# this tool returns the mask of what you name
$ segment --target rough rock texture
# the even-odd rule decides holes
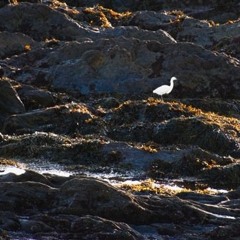
[[[111,239],[198,240],[227,239],[234,240],[239,239],[240,197],[240,65],[239,1],[178,1],[153,0],[149,1],[71,1],[10,0],[0,3],[0,198],[0,239]],[[178,77],[171,94],[161,99],[151,91],[162,84],[168,84],[172,76]]]
[[[56,11],[45,5],[41,4],[22,3],[17,5],[8,5],[0,9],[0,18],[5,20],[0,22],[0,29],[5,31],[12,32],[21,32],[32,37],[34,39],[38,41],[40,40],[44,40],[48,38],[54,38],[66,40],[72,40],[79,36],[83,34],[87,34],[87,30],[86,30],[78,24],[70,19],[65,15],[60,12]]]
[[[24,106],[22,102],[14,88],[12,86],[10,82],[6,79],[0,79],[0,89],[1,87],[0,96],[0,108],[1,114],[11,114],[24,112],[25,110]]]
[[[37,108],[54,106],[55,104],[55,102],[53,94],[49,91],[42,89],[37,88],[32,86],[27,85],[23,85],[16,89],[18,93],[19,96],[23,102],[26,108]]]
[[[19,54],[30,50],[33,48],[40,46],[40,44],[32,40],[32,38],[28,36],[21,33],[20,33],[0,32],[0,57],[3,58],[17,54]]]
[[[89,239],[93,237],[97,239],[108,236],[108,239],[124,238],[125,239],[145,239],[142,235],[133,229],[137,224],[144,225],[159,222],[171,223],[178,224],[179,222],[194,223],[202,223],[209,224],[216,221],[214,214],[217,211],[214,205],[209,204],[206,208],[200,203],[182,200],[176,197],[156,197],[136,196],[125,193],[100,180],[82,177],[64,178],[59,182],[57,178],[53,176],[41,176],[31,171],[27,171],[21,175],[7,175],[0,177],[0,189],[2,193],[0,197],[0,205],[1,227],[9,231],[16,230],[20,230],[35,237],[40,236],[48,236],[52,237],[56,236],[75,239],[85,236]],[[231,213],[219,202],[219,208],[221,208],[221,214],[230,214],[233,219],[237,215],[237,211],[233,209]],[[215,227],[214,231],[208,230],[208,234],[216,234],[217,229]],[[233,224],[227,228],[234,228],[234,220],[228,220]],[[118,221],[124,221],[129,224],[131,223],[133,227]],[[162,225],[152,226],[156,229]],[[232,200],[228,200],[229,205]],[[44,214],[38,213],[44,211]]]

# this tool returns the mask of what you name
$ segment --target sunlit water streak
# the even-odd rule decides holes
[[[0,175],[5,175],[11,173],[15,174],[16,175],[20,175],[25,173],[26,171],[24,169],[12,166],[9,166],[5,167],[0,167]]]
[[[64,177],[75,176],[73,175],[83,174],[88,177],[92,177],[106,181],[112,185],[117,187],[121,187],[122,185],[126,185],[130,186],[142,184],[146,180],[144,171],[140,172],[141,171],[134,171],[118,172],[113,169],[108,169],[108,171],[90,172],[92,171],[69,171],[65,170],[64,166],[56,163],[51,163],[47,161],[41,161],[27,164],[26,164],[21,167],[9,166],[0,166],[0,175],[3,175],[11,173],[18,175],[24,174],[26,169],[32,170],[37,172],[41,174],[49,174],[56,175]],[[185,178],[187,179],[178,179],[172,180],[164,179],[161,183],[157,181],[152,180],[150,183],[148,182],[153,190],[154,188],[158,189],[162,187],[171,191],[180,192],[185,188],[175,184],[178,182],[182,182],[185,180],[192,181],[196,181],[196,179]],[[205,190],[214,194],[225,194],[229,191],[222,189],[214,189],[209,187]]]
[[[131,186],[136,185],[140,185],[145,182],[149,184],[151,188],[163,188],[175,192],[180,192],[185,188],[179,186],[171,180],[165,179],[161,182],[150,180],[144,178],[144,172],[134,171],[128,171],[120,173],[112,169],[105,172],[98,172],[84,171],[80,173],[80,171],[66,171],[62,165],[45,162],[40,161],[39,163],[35,163],[25,164],[22,168],[18,167],[8,166],[0,166],[0,175],[3,175],[11,173],[18,175],[24,174],[26,172],[25,169],[33,170],[39,173],[44,174],[51,174],[66,177],[82,174],[86,175],[86,176],[100,179],[106,181],[112,185],[118,187],[125,185]],[[17,236],[13,233],[9,233],[12,240],[36,240],[36,238],[33,238],[27,234],[22,233],[22,236]],[[148,239],[161,239],[159,235],[155,232],[149,231],[144,232],[144,228],[142,234]],[[205,211],[206,214],[213,216],[219,219],[224,219],[235,220],[236,218],[232,216],[216,214],[211,212]],[[227,190],[207,188],[208,191],[214,194],[225,193],[229,192]],[[194,181],[194,179],[181,179],[182,181],[186,180],[190,180]],[[175,182],[182,182],[178,179],[179,180]],[[138,231],[141,229],[135,229]]]

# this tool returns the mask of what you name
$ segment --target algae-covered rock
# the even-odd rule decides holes
[[[95,121],[97,117],[91,112],[86,105],[82,104],[67,104],[69,105],[56,106],[48,108],[34,110],[34,111],[21,114],[13,115],[6,119],[3,129],[3,132],[8,133],[18,132],[19,133],[25,133],[39,131],[50,131],[58,133],[70,133],[76,131],[81,132],[81,128],[85,133],[88,129],[83,126],[89,125],[89,132],[94,131],[94,125],[98,123]],[[97,131],[97,126],[95,130]]]
[[[160,0],[142,1],[69,1],[5,0],[0,2],[0,195],[0,239],[127,239],[131,240],[154,239],[224,239],[228,237],[232,240],[238,239],[239,205],[240,109],[239,18],[239,3],[235,0],[226,3],[222,1],[164,1]],[[153,89],[169,82],[172,75],[178,78],[171,93],[162,97],[153,94]]]

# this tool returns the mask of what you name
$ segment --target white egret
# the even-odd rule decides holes
[[[170,86],[168,85],[163,85],[157,88],[152,92],[161,96],[162,99],[162,95],[167,94],[169,94],[172,90],[174,86],[174,81],[178,79],[176,77],[172,77],[170,81]]]

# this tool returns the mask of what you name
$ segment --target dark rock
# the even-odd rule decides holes
[[[140,41],[132,39],[116,39],[110,41],[106,40],[98,42],[97,49],[95,42],[80,43],[81,47],[84,50],[79,57],[75,56],[75,62],[66,61],[74,58],[64,55],[58,58],[66,60],[58,65],[52,67],[52,71],[49,73],[48,78],[54,88],[58,89],[79,90],[82,94],[97,93],[110,93],[137,94],[151,91],[168,80],[172,75],[176,76],[179,80],[176,87],[173,91],[172,95],[183,97],[204,96],[231,98],[238,98],[240,86],[238,85],[239,68],[235,60],[225,56],[211,53],[198,46],[189,43],[165,44],[161,44],[151,41]],[[111,46],[115,40],[114,48]],[[225,71],[227,75],[222,75]],[[59,52],[62,55],[64,51]],[[236,63],[232,65],[231,61]],[[138,84],[138,88],[134,87]],[[233,77],[229,78],[230,74]]]
[[[54,230],[55,229],[48,226],[48,225],[40,221],[33,220],[27,219],[20,219],[21,230],[27,233],[35,234],[41,232],[45,232],[43,233],[49,232],[53,232]]]
[[[239,223],[235,223],[225,226],[221,226],[213,230],[209,235],[213,240],[218,239],[222,240],[226,238],[226,237],[231,240],[233,240],[239,238],[240,234],[240,227]]]
[[[53,38],[65,40],[72,40],[77,38],[86,36],[90,33],[79,24],[58,11],[56,11],[47,6],[43,4],[20,3],[16,5],[8,5],[0,9],[0,18],[5,20],[0,22],[0,28],[2,31],[15,32],[21,32],[32,37],[33,39],[38,41],[43,40],[43,41],[49,38]],[[45,20],[48,19],[48,21]]]
[[[135,12],[132,17],[130,23],[131,25],[135,25],[144,29],[154,30],[161,29],[168,29],[177,18],[178,17],[170,13],[169,14],[165,12],[147,11],[137,11],[139,12]]]
[[[111,97],[106,97],[108,98],[103,98],[99,100],[96,104],[97,106],[101,106],[102,108],[106,108],[108,109],[118,107],[120,104],[119,100],[117,98]]]
[[[10,81],[9,81],[5,79],[1,79],[0,82],[0,89],[1,87],[0,96],[0,110],[1,114],[14,114],[21,113],[25,112],[25,108],[22,102],[17,93],[11,85]]]
[[[212,186],[217,187],[224,187],[229,189],[238,187],[240,183],[240,167],[238,162],[224,166],[220,167],[216,167],[208,169],[203,173],[200,175],[204,178],[207,178]]]
[[[29,216],[35,214],[39,211],[50,211],[53,213],[58,214],[75,215],[80,216],[88,214],[92,214],[96,215],[117,221],[127,220],[128,223],[147,223],[165,220],[166,221],[176,221],[183,220],[185,215],[192,214],[191,221],[198,221],[205,215],[188,207],[185,203],[178,200],[169,198],[165,199],[158,198],[152,199],[137,197],[126,193],[113,187],[109,184],[103,181],[91,178],[75,178],[70,180],[66,178],[66,180],[60,187],[56,188],[51,187],[48,185],[32,181],[18,182],[1,182],[0,187],[2,193],[0,197],[0,207],[1,211],[13,211],[19,214],[29,214]],[[162,206],[167,206],[173,211],[173,215],[168,215]],[[146,207],[149,203],[155,205],[155,212],[150,208]],[[174,213],[178,208],[178,213]],[[33,225],[30,221],[29,225]]]
[[[213,153],[202,150],[201,148],[193,147],[192,149],[186,148],[188,149],[178,149],[174,155],[173,150],[169,151],[168,155],[159,154],[159,158],[156,158],[151,164],[149,171],[150,176],[155,177],[162,177],[166,176],[170,177],[170,176],[174,177],[179,176],[201,176],[200,179],[203,178],[206,182],[206,177],[211,185],[214,178],[210,173],[212,168],[216,168],[217,169],[222,167],[220,166],[231,166],[231,164],[235,162],[232,158],[228,157],[223,157]],[[170,154],[172,154],[172,157],[169,157]],[[205,174],[205,177],[202,176]]]
[[[4,211],[0,211],[0,224],[1,228],[5,230],[6,231],[11,230],[12,231],[18,231],[20,227],[20,223],[17,215],[14,213],[10,211],[2,210]],[[1,235],[5,235],[7,236],[7,232],[5,232],[5,234],[2,232],[1,234],[0,232],[0,237],[4,237]],[[3,238],[4,240],[6,239],[4,238]]]
[[[238,239],[239,231],[240,137],[239,109],[240,89],[239,38],[239,0],[225,1],[221,0],[165,1],[161,0],[141,1],[65,1],[13,0],[8,1],[2,0],[0,7],[0,106],[0,239],[130,239],[184,239],[188,240],[219,239]],[[178,78],[172,92],[162,100],[151,97],[152,90],[162,84],[168,84],[172,75]],[[38,173],[29,169],[52,171],[53,166],[72,174],[68,177]],[[108,182],[88,176],[94,173],[100,178],[107,178]],[[172,97],[182,99],[173,101]]]
[[[238,118],[240,117],[240,102],[237,100],[232,100],[234,99],[227,101],[228,100],[214,99],[199,99],[196,98],[192,99],[183,99],[182,102],[188,105],[190,105],[196,108],[202,109],[203,110],[207,112],[213,112],[218,114],[221,115]]]
[[[31,112],[15,115],[12,116],[7,119],[6,120],[3,128],[3,132],[8,133],[18,132],[19,133],[24,133],[39,131],[55,131],[56,133],[65,132],[70,132],[77,131],[78,128],[81,129],[85,124],[89,126],[89,130],[91,131],[91,127],[92,125],[94,130],[94,121],[95,117],[88,108],[85,104],[72,104],[68,105],[64,105],[43,109],[35,110]]]
[[[146,103],[142,102],[134,102],[128,101],[121,105],[113,111],[109,117],[110,121],[115,127],[109,129],[109,136],[115,140],[144,142],[153,141],[157,143],[166,145],[173,144],[197,145],[204,149],[222,154],[232,154],[235,156],[239,151],[239,139],[237,134],[238,130],[238,122],[230,118],[218,117],[214,114],[206,113],[199,114],[198,110],[191,107],[192,106],[187,107],[178,103],[174,104],[163,103],[159,104],[156,102],[149,99]],[[235,131],[228,131],[228,125],[230,121]]]
[[[129,26],[123,26],[125,27],[119,26],[121,27],[116,27],[112,29],[105,29],[101,32],[102,36],[102,38],[117,38],[122,37],[126,38],[144,40],[148,40],[157,41],[162,44],[172,43],[176,43],[176,40],[170,35],[166,32],[160,29],[155,31],[150,31],[137,28],[139,27]]]
[[[216,51],[220,52],[225,53],[238,59],[240,59],[240,48],[239,50],[240,37],[238,34],[236,37],[226,38],[221,39],[220,41],[215,44],[212,48],[215,52]]]
[[[54,104],[55,106],[55,101],[53,95],[50,91],[39,89],[31,86],[23,85],[21,87],[17,89],[17,91],[26,108],[30,109],[37,108],[48,107],[52,107]]]
[[[218,26],[212,26],[209,22],[202,20],[203,21],[196,20],[189,18],[185,18],[180,25],[181,30],[177,34],[176,39],[180,41],[190,41],[202,46],[207,47],[211,47],[215,45],[215,43],[227,38],[231,39],[239,35],[237,31],[237,29],[234,25],[238,26],[239,22],[240,21],[237,21],[231,24],[225,24]]]
[[[156,142],[164,144],[169,144],[173,142],[176,144],[190,144],[197,145],[204,149],[217,153],[222,154],[230,154],[237,150],[239,151],[239,147],[237,143],[238,138],[236,140],[227,134],[226,134],[219,128],[215,128],[215,126],[206,124],[207,123],[197,118],[192,118],[186,119],[182,118],[182,119],[171,120],[163,124],[156,124],[154,131],[155,133],[153,139]]]
[[[239,53],[238,48],[234,42],[238,42],[239,35],[238,31],[236,27],[239,23],[239,20],[234,16],[228,18],[224,23],[231,19],[235,19],[235,21],[229,21],[229,23],[218,25],[220,24],[216,24],[212,21],[194,19],[189,17],[180,11],[165,12],[147,11],[143,11],[139,12],[135,12],[130,22],[130,24],[138,26],[144,29],[153,30],[162,29],[166,31],[179,41],[188,42],[192,42],[207,48],[218,50],[218,51],[228,53],[232,56],[238,56]]]
[[[23,52],[29,51],[37,47],[40,47],[40,44],[32,40],[32,38],[21,33],[20,33],[0,32],[0,57],[1,59],[12,56],[16,54],[25,53]]]
[[[14,184],[10,182],[3,182],[0,187],[2,191],[1,198],[0,211],[11,211],[20,214],[38,213],[38,209],[49,209],[50,204],[53,200],[52,198],[57,190],[48,186],[44,184],[28,181],[30,182],[15,182]],[[11,198],[8,197],[11,195]]]
[[[180,222],[191,223],[198,223],[215,221],[215,214],[229,214],[236,217],[237,211],[234,211],[230,214],[228,209],[223,207],[219,208],[209,204],[206,206],[201,203],[197,203],[192,200],[184,201],[174,197],[146,196],[135,196],[132,194],[124,192],[103,181],[85,177],[65,178],[60,185],[51,186],[51,176],[48,177],[49,185],[36,182],[42,178],[37,174],[27,172],[17,179],[19,182],[3,182],[1,181],[0,188],[1,192],[0,199],[1,218],[0,223],[0,227],[9,231],[22,231],[39,236],[55,236],[57,230],[59,236],[69,239],[81,238],[82,236],[86,236],[90,239],[97,237],[109,236],[109,239],[116,239],[116,237],[127,239],[144,239],[142,235],[135,231],[126,224],[117,222],[124,220],[124,222],[135,224],[147,224],[154,223],[153,227],[156,227],[161,234],[167,233],[173,235],[178,233],[175,231],[162,230],[164,228],[155,224],[158,222],[176,224]],[[39,214],[42,210],[45,214]],[[12,213],[10,211],[20,215],[19,216]],[[212,203],[210,196],[209,203]]]
[[[220,204],[225,201],[227,200],[227,196],[223,196],[223,194],[209,195],[211,194],[204,194],[192,192],[180,192],[182,193],[178,193],[177,196],[182,199],[190,200],[190,199],[196,202],[207,204]]]
[[[113,240],[117,239],[136,240],[141,240],[146,239],[140,234],[134,230],[126,224],[118,222],[115,222],[103,219],[103,218],[91,216],[88,215],[83,217],[79,218],[71,224],[71,233],[72,231],[76,237],[77,234],[79,238],[84,236],[84,239],[106,239]]]
[[[4,75],[4,70],[0,65],[0,77],[1,79]]]

